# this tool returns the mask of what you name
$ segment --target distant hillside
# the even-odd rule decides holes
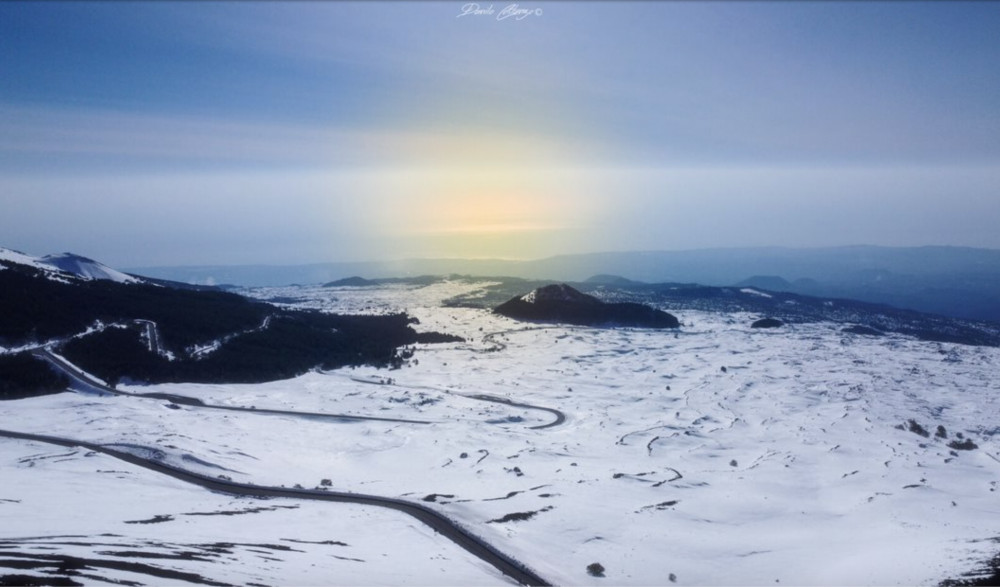
[[[657,328],[678,328],[679,321],[671,314],[638,303],[605,303],[592,296],[584,294],[565,284],[554,284],[538,288],[525,295],[512,298],[494,309],[495,313],[519,320],[541,321],[590,326],[615,326]]]
[[[787,291],[791,290],[793,286],[789,282],[782,278],[777,276],[755,276],[735,284],[736,287],[745,287],[758,288],[773,291]]]
[[[854,299],[961,318],[1000,321],[1000,250],[953,247],[924,247],[900,248],[865,246],[799,249],[781,248],[712,249],[680,251],[622,252],[567,255],[529,261],[440,259],[414,259],[389,262],[320,264],[293,266],[176,267],[131,269],[130,273],[200,284],[231,283],[250,286],[325,283],[359,274],[371,279],[428,275],[509,276],[535,280],[579,282],[593,276],[613,275],[617,278],[648,283],[697,283],[716,286],[731,286],[759,276],[770,276],[788,283],[788,290],[801,294]],[[765,289],[777,289],[754,284]]]
[[[639,284],[642,283],[616,275],[604,274],[599,274],[587,278],[584,282],[589,284],[613,286],[626,286]]]
[[[337,280],[324,284],[324,287],[361,287],[375,285],[374,281],[355,276],[350,277]]]
[[[825,321],[843,324],[847,333],[874,335],[882,333],[896,333],[926,340],[974,345],[1000,346],[1000,324],[954,318],[894,308],[886,305],[846,299],[807,296],[788,292],[779,292],[747,287],[721,287],[674,283],[636,284],[614,287],[577,282],[573,286],[585,294],[607,302],[628,302],[644,304],[672,312],[689,309],[730,313],[741,312],[776,318],[787,324]],[[469,295],[461,295],[444,301],[445,306],[487,308],[525,296],[521,292],[547,284],[514,278],[489,277],[491,284]]]
[[[13,354],[7,350],[52,346],[90,372],[112,383],[126,377],[134,381],[255,382],[292,377],[310,369],[366,364],[389,366],[401,364],[398,347],[419,342],[460,340],[436,333],[416,333],[410,326],[412,319],[404,314],[381,316],[346,316],[282,309],[231,293],[171,288],[134,279],[95,278],[92,274],[84,276],[60,270],[33,257],[5,250],[0,259],[0,344],[0,354]],[[36,368],[31,361],[7,362],[5,368],[25,370],[18,381],[43,381],[27,370]],[[73,261],[91,268],[103,266],[91,260]],[[23,385],[9,393],[23,393]]]
[[[386,278],[366,279],[361,277],[355,276],[337,280],[323,284],[323,287],[366,287],[393,284],[424,285],[428,285],[442,281],[445,277],[433,275],[423,275],[415,277],[398,277]]]

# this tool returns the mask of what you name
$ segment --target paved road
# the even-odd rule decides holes
[[[56,355],[46,348],[40,348],[31,350],[31,354],[37,358],[47,362],[71,380],[71,386],[76,386],[77,390],[100,395],[128,395],[111,388],[73,365],[61,357]]]
[[[487,402],[499,403],[531,410],[544,411],[555,415],[555,420],[546,424],[528,427],[530,429],[543,429],[557,426],[563,424],[566,419],[565,413],[557,409],[523,403],[515,402],[507,398],[481,393],[466,393],[425,385],[411,385],[392,382],[376,381],[351,376],[350,379],[355,382],[378,385],[387,385],[404,389],[425,389]]]
[[[181,469],[167,464],[89,442],[58,437],[0,430],[0,437],[40,442],[68,447],[80,447],[107,455],[162,474],[215,491],[235,495],[254,497],[273,497],[338,502],[384,507],[405,513],[417,519],[483,561],[493,566],[502,573],[524,585],[535,586],[552,585],[518,561],[502,553],[480,538],[470,533],[449,518],[427,507],[398,499],[355,493],[262,486],[242,483],[211,477]]]
[[[415,424],[431,424],[431,421],[380,417],[251,408],[206,404],[200,399],[174,394],[160,392],[148,393],[135,393],[125,392],[109,387],[63,358],[53,353],[47,348],[41,348],[31,351],[34,356],[45,361],[70,378],[73,383],[84,391],[93,393],[166,400],[174,404],[197,408],[234,411],[267,415],[279,415],[310,418],[319,418],[341,422],[358,421],[379,421]],[[561,425],[567,420],[565,414],[557,409],[517,402],[501,397],[482,393],[469,394],[425,386],[411,386],[392,384],[400,387],[425,388],[478,400],[504,404],[525,409],[543,411],[553,414],[556,418],[551,423],[529,427],[531,429],[544,429]],[[352,380],[364,383],[375,383],[375,382],[352,377]]]
[[[543,429],[558,426],[565,422],[566,418],[565,414],[561,411],[557,409],[516,402],[506,398],[485,394],[458,394],[473,399],[497,403],[534,410],[549,412],[556,416],[555,420],[547,424],[529,427],[529,429]]]
[[[363,421],[378,421],[413,424],[431,424],[431,421],[339,414],[253,408],[208,404],[199,399],[170,393],[132,393],[120,391],[105,385],[63,358],[43,348],[32,351],[33,355],[46,361],[68,377],[78,388],[83,386],[83,391],[94,393],[143,398],[166,400],[178,405],[183,405],[196,408],[222,410],[267,415],[279,415],[314,419],[318,418],[340,422]]]

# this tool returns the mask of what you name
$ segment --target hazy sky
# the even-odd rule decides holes
[[[71,250],[120,267],[183,264],[296,263],[416,257],[537,258],[559,253],[742,246],[820,246],[855,244],[1000,246],[1000,2],[518,2],[521,14],[504,19],[507,2],[479,2],[479,14],[466,2],[7,2],[0,2],[0,245],[38,255]]]

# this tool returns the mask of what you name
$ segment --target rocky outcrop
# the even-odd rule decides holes
[[[679,322],[676,317],[666,312],[637,303],[605,303],[592,296],[583,293],[565,284],[553,284],[536,289],[526,295],[515,297],[494,309],[495,313],[519,320],[550,322],[589,326],[620,326],[650,328],[679,328]]]

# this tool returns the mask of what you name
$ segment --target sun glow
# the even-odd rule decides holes
[[[376,235],[381,247],[391,248],[386,255],[469,257],[531,258],[561,252],[566,244],[588,226],[594,202],[574,186],[572,175],[563,171],[519,168],[489,169],[447,169],[424,168],[373,170],[357,185],[364,203],[365,219],[370,225],[366,232]]]
[[[367,203],[376,211],[374,231],[384,239],[399,242],[404,254],[428,254],[452,256],[489,256],[509,258],[526,258],[560,251],[573,234],[582,230],[591,217],[594,198],[588,198],[575,173],[567,172],[567,163],[574,154],[560,151],[560,143],[542,134],[463,130],[442,133],[418,132],[396,133],[375,138],[379,150],[386,154],[389,166],[371,171],[364,191]]]

